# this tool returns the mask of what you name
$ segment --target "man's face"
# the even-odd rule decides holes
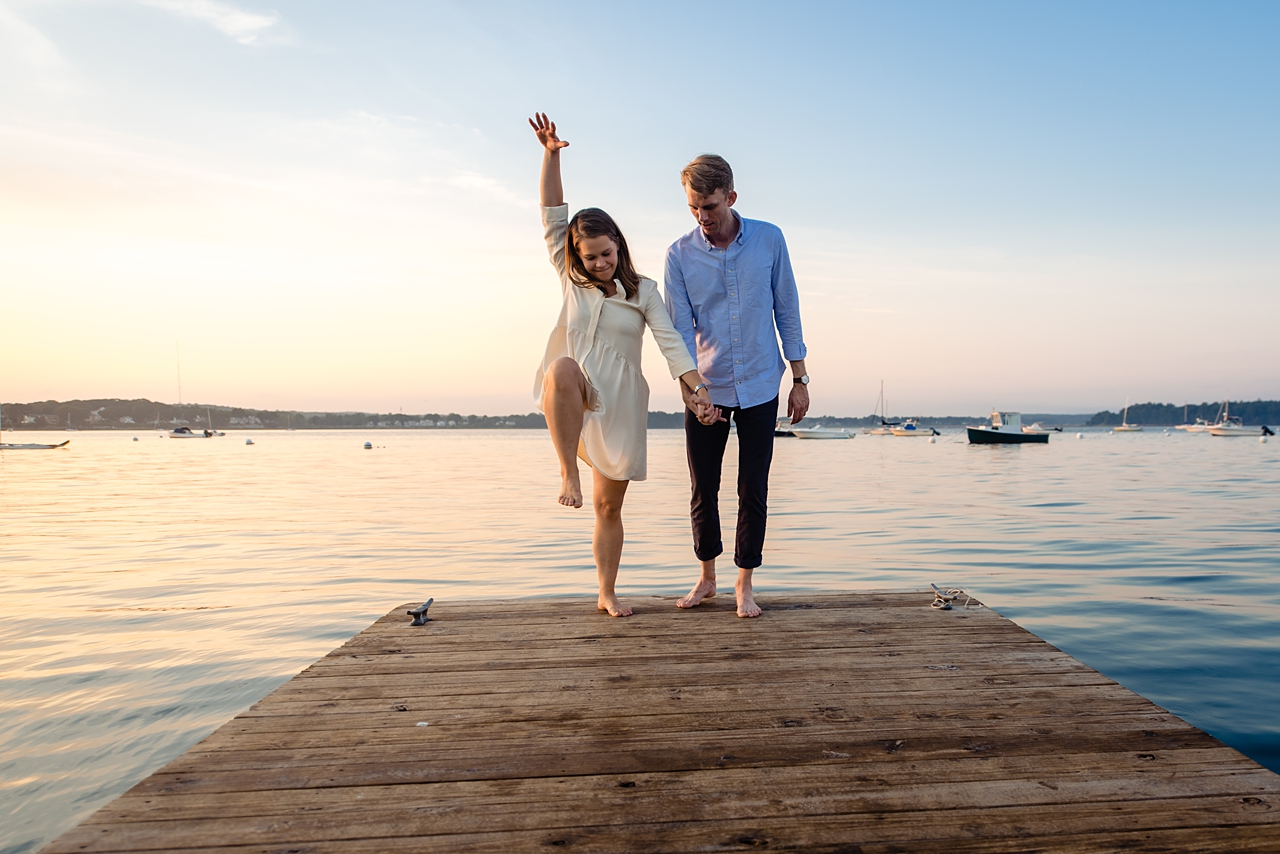
[[[685,188],[690,211],[698,222],[704,235],[709,239],[719,236],[728,236],[736,230],[733,214],[730,209],[737,199],[736,191],[727,193],[721,188],[709,195],[702,195],[686,184]]]

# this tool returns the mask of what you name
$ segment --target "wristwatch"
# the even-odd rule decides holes
[[[807,386],[810,380],[809,375],[805,374],[801,376],[793,378],[793,383]]]

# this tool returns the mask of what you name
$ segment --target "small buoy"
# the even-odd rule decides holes
[[[936,437],[930,435],[929,439],[929,443],[932,444],[936,444]]]
[[[372,443],[367,441],[364,445],[365,450],[366,449],[372,449]]]
[[[246,439],[245,445],[254,445],[254,441],[250,438],[251,439]]]
[[[1266,444],[1268,440],[1267,436],[1263,435],[1264,436],[1260,436],[1260,444]]]
[[[1081,433],[1077,433],[1076,436],[1077,439],[1081,439],[1083,438],[1083,434]]]
[[[136,442],[139,441],[137,436],[133,437],[132,441]]]

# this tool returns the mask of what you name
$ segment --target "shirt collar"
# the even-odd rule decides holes
[[[736,210],[730,209],[735,218],[738,222],[738,230],[733,242],[740,246],[744,243],[745,235],[747,228],[747,222],[744,218],[740,216]],[[706,248],[710,250],[717,248],[706,237],[704,233],[699,226],[695,230]]]

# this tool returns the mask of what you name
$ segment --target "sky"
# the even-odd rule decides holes
[[[740,213],[783,228],[799,284],[814,415],[868,415],[883,383],[894,414],[982,414],[992,409],[1088,413],[1132,402],[1280,398],[1280,3],[1143,2],[533,3],[288,0],[0,0],[0,401],[150,397],[183,401],[275,409],[502,414],[534,410],[533,376],[560,305],[555,275],[546,258],[536,206],[540,150],[525,118],[544,110],[559,124],[568,204],[606,208],[623,227],[641,272],[661,281],[665,247],[693,227],[677,173],[697,153],[718,152],[734,165]],[[651,339],[644,349],[652,409],[677,410],[677,391]]]

